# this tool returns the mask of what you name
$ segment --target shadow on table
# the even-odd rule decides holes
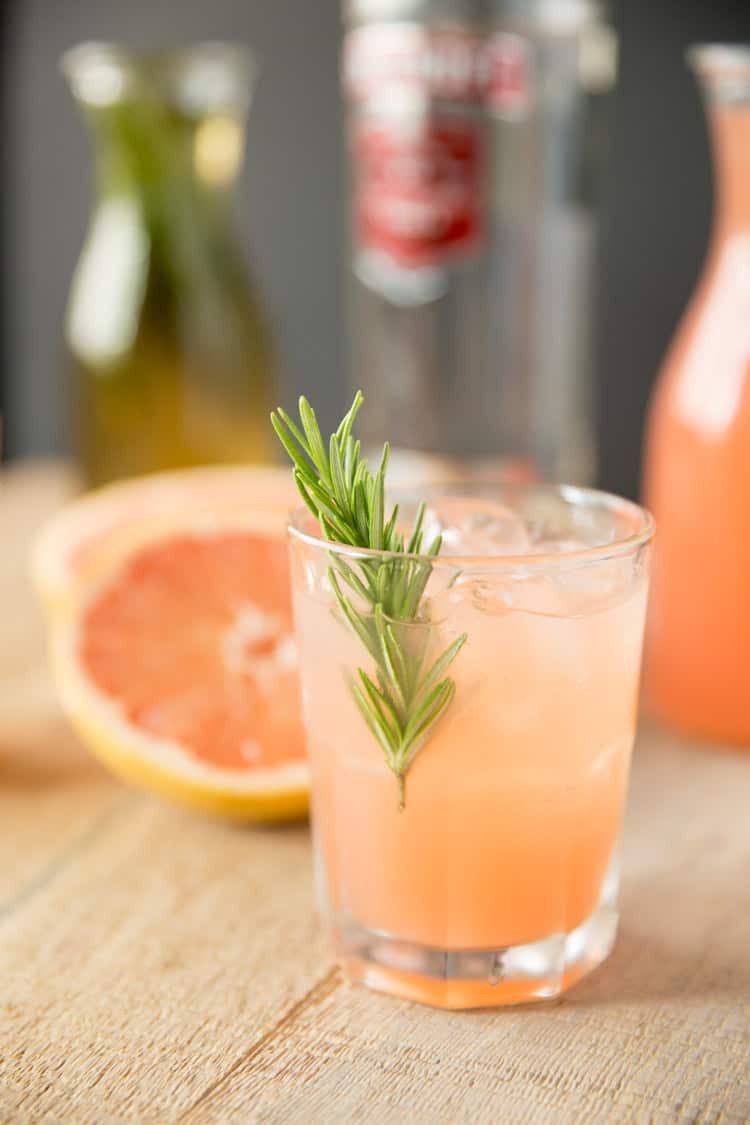
[[[4,792],[61,788],[105,779],[107,773],[87,752],[61,717],[55,713],[4,718],[0,726],[0,774]]]
[[[739,959],[699,932],[692,934],[683,927],[673,943],[637,928],[637,924],[624,924],[621,929],[615,948],[606,963],[574,988],[564,1002],[574,1005],[636,1004],[663,1001],[699,1002],[710,997],[726,996],[738,1005],[750,1001],[750,961],[747,951]],[[696,914],[701,908],[696,903]]]

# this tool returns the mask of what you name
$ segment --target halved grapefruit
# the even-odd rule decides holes
[[[140,525],[139,534],[120,537],[119,554],[84,594],[80,590],[55,612],[51,634],[54,673],[65,710],[89,748],[115,772],[130,781],[207,811],[244,819],[277,820],[301,816],[307,811],[309,771],[305,751],[291,613],[291,598],[283,517],[257,513],[172,517],[159,527],[157,521]],[[117,537],[109,535],[110,553]]]
[[[220,466],[180,470],[134,478],[102,487],[67,504],[42,527],[33,546],[31,563],[33,584],[46,607],[52,611],[65,601],[114,533],[137,527],[146,519],[156,520],[189,512],[243,511],[277,513],[279,530],[282,535],[286,512],[299,501],[288,469],[264,466]]]

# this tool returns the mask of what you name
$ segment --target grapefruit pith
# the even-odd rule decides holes
[[[299,501],[289,471],[280,468],[252,466],[220,466],[180,470],[129,479],[105,486],[70,502],[47,521],[38,534],[32,550],[31,566],[34,585],[42,601],[49,610],[54,610],[66,601],[113,534],[136,528],[146,519],[157,520],[185,513],[250,510],[278,515],[279,535],[283,534],[286,512]]]
[[[131,541],[85,594],[74,597],[56,613],[52,628],[53,668],[65,710],[88,746],[114,771],[130,781],[205,810],[246,819],[275,820],[303,815],[307,810],[308,772],[301,716],[286,545],[282,527],[270,533],[262,518],[242,516],[184,519],[182,527],[170,519],[159,533],[152,525],[145,539]]]

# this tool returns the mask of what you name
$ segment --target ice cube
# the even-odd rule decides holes
[[[617,528],[612,513],[605,508],[598,509],[592,505],[584,504],[575,505],[552,493],[541,493],[530,498],[524,509],[534,550],[541,552],[549,549],[550,553],[577,549],[576,543],[582,548],[611,544],[617,536]]]
[[[626,557],[596,561],[592,563],[574,567],[560,576],[559,585],[571,615],[580,616],[613,608],[623,602],[632,592],[636,576],[631,558]]]
[[[457,496],[442,499],[428,507],[425,517],[425,545],[429,543],[438,533],[442,534],[441,556],[458,557],[462,556],[487,557],[511,556],[527,553],[530,548],[530,542],[524,522],[509,507],[484,499]]]
[[[555,578],[550,575],[532,570],[529,574],[515,576],[508,584],[506,596],[512,608],[521,613],[544,617],[568,617],[568,608]]]
[[[544,568],[537,573],[530,569],[528,576],[515,577],[509,585],[509,595],[513,607],[527,613],[574,618],[614,607],[627,597],[632,587],[632,560],[609,559],[590,562],[577,562],[550,569]],[[565,547],[558,553],[564,557]]]
[[[477,579],[471,583],[470,591],[472,606],[481,613],[497,616],[507,613],[512,606],[511,588],[510,584],[489,577]]]

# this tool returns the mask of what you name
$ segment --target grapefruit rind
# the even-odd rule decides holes
[[[72,500],[47,520],[35,537],[31,553],[31,577],[37,595],[48,612],[53,613],[70,599],[83,576],[76,562],[81,548],[87,553],[87,564],[98,557],[100,547],[105,548],[111,536],[146,521],[156,521],[195,511],[241,511],[278,513],[278,527],[282,529],[284,516],[299,500],[287,470],[271,466],[210,466],[137,477],[107,485]]]
[[[274,822],[303,818],[308,813],[310,776],[308,762],[300,761],[270,768],[257,767],[251,770],[217,769],[189,755],[179,743],[142,730],[128,721],[118,701],[101,692],[84,671],[79,658],[80,625],[90,608],[140,549],[173,535],[188,532],[192,538],[234,531],[284,536],[284,524],[276,510],[219,512],[148,519],[108,534],[94,564],[88,566],[80,581],[70,581],[67,598],[58,604],[50,623],[50,653],[52,670],[60,700],[70,723],[94,755],[121,779],[198,810],[243,821]]]
[[[51,632],[51,656],[53,672],[64,711],[79,735],[94,754],[117,775],[126,781],[202,811],[243,820],[274,821],[304,817],[308,810],[309,766],[303,762],[267,769],[260,768],[250,771],[216,770],[189,756],[178,743],[143,732],[126,720],[118,703],[98,691],[82,672],[78,656],[78,614],[66,620],[58,620]]]

